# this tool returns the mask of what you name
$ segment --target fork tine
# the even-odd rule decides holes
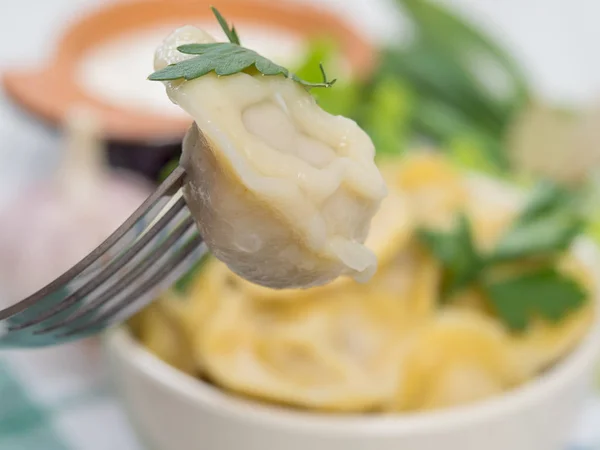
[[[24,329],[40,323],[60,313],[76,303],[82,300],[91,293],[122,268],[129,262],[151,241],[186,207],[185,200],[181,197],[177,201],[155,224],[118,258],[109,263],[101,273],[91,279],[85,284],[56,305],[25,322],[11,326],[8,331],[15,331]]]
[[[148,279],[142,283],[122,300],[117,303],[89,321],[73,328],[67,332],[59,334],[58,337],[70,337],[82,332],[86,332],[92,329],[100,329],[115,319],[118,321],[126,319],[127,317],[140,309],[155,298],[157,290],[168,286],[182,276],[193,264],[197,259],[193,252],[201,248],[203,255],[207,250],[202,239],[198,233],[193,238],[186,243],[176,255],[168,260]],[[118,284],[123,285],[120,279]],[[126,317],[121,313],[126,312]]]
[[[184,168],[177,167],[147,200],[112,234],[98,247],[70,269],[40,290],[23,300],[0,311],[0,320],[8,318],[34,305],[46,297],[58,291],[65,285],[88,269],[93,268],[93,264],[101,257],[109,251],[117,247],[124,247],[138,239],[138,234],[134,227],[142,220],[152,219],[162,211],[161,201],[164,196],[171,194],[180,188],[185,176]]]
[[[97,310],[115,297],[123,287],[131,284],[142,275],[182,237],[187,232],[195,229],[195,224],[193,218],[188,215],[167,238],[156,247],[138,264],[132,267],[131,270],[118,279],[114,284],[110,285],[94,299],[67,317],[58,322],[41,329],[34,332],[34,334],[40,334],[50,332],[74,322],[89,313]]]

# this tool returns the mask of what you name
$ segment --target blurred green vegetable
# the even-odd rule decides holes
[[[361,86],[353,80],[338,76],[339,66],[339,49],[335,43],[329,39],[319,38],[310,42],[307,55],[301,66],[292,71],[300,78],[309,77],[305,79],[321,79],[321,73],[318,65],[325,64],[334,77],[339,79],[332,89],[313,90],[311,93],[316,99],[320,106],[333,115],[353,116],[359,102],[359,95],[361,91]]]
[[[157,182],[162,183],[171,173],[178,165],[179,163],[179,158],[175,158],[167,163],[162,169],[159,174]]]
[[[363,108],[358,118],[359,124],[365,129],[372,139],[377,150],[377,156],[397,155],[407,148],[409,137],[409,124],[412,111],[412,102],[411,93],[399,79],[392,77],[387,77],[379,82],[372,91],[368,101],[363,104]]]
[[[484,252],[476,247],[468,217],[461,215],[454,229],[449,231],[431,230],[419,230],[419,236],[421,241],[441,263],[443,268],[443,281],[441,287],[442,298],[452,300],[452,295],[472,285],[483,291],[499,317],[511,330],[520,331],[527,327],[533,317],[540,316],[553,321],[559,320],[583,305],[587,297],[581,286],[574,280],[556,270],[557,259],[573,242],[584,224],[584,218],[578,211],[578,204],[574,202],[571,193],[551,183],[539,183],[526,205],[493,249]],[[536,264],[531,266],[533,260]]]
[[[385,52],[381,68],[382,74],[398,76],[410,83],[419,95],[426,99],[432,99],[443,102],[455,110],[454,114],[460,114],[466,116],[477,126],[495,133],[501,130],[503,118],[501,112],[495,111],[493,105],[477,91],[475,81],[466,71],[466,67],[461,67],[459,61],[454,60],[448,55],[422,43],[418,43],[407,48],[391,49]]]
[[[448,56],[447,61],[453,61],[455,66],[464,69],[464,73],[477,82],[473,89],[481,94],[482,98],[492,99],[498,95],[483,86],[486,82],[482,82],[480,76],[477,72],[477,64],[485,64],[490,69],[495,69],[503,74],[510,89],[503,100],[496,99],[493,103],[499,112],[512,109],[517,103],[526,100],[529,95],[529,86],[522,69],[510,54],[493,40],[474,26],[463,20],[442,6],[429,0],[396,0],[401,9],[408,17],[416,28],[417,39],[438,55],[443,54]]]
[[[475,134],[464,133],[466,134],[458,134],[450,139],[446,146],[446,150],[451,160],[460,167],[473,171],[484,173],[497,177],[501,177],[505,174],[502,169],[506,167],[505,162],[496,159],[499,152],[490,142],[486,142],[482,137]]]
[[[444,266],[444,273],[441,288],[441,298],[445,299],[474,282],[479,275],[482,265],[482,258],[475,247],[470,220],[465,215],[461,215],[454,230],[447,233],[424,229],[419,231],[419,237],[424,244]]]
[[[374,81],[392,76],[402,79],[415,93],[415,104],[411,126],[414,131],[432,139],[442,147],[451,148],[467,136],[477,144],[483,158],[488,158],[498,172],[509,170],[508,159],[503,149],[504,135],[515,114],[529,98],[529,89],[527,81],[521,70],[512,57],[491,39],[445,8],[428,0],[395,0],[414,28],[414,39],[406,45],[391,46],[383,51],[381,65]],[[501,79],[500,83],[490,85],[490,79]],[[480,165],[484,161],[478,156]]]
[[[567,249],[575,237],[580,234],[584,226],[584,218],[579,209],[579,205],[573,193],[551,182],[541,181],[533,190],[528,201],[523,210],[497,244],[489,259],[494,262],[501,262],[521,258],[536,258],[553,257]]]
[[[485,289],[494,308],[500,317],[511,330],[518,331],[525,330],[533,317],[540,316],[549,321],[556,323],[585,304],[588,296],[581,286],[574,280],[549,267],[544,268],[505,280],[485,284]]]

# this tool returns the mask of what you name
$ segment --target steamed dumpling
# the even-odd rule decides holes
[[[223,284],[222,289],[230,294],[219,295],[218,306],[197,334],[196,346],[199,365],[204,368],[208,377],[221,386],[245,395],[300,407],[334,411],[367,411],[382,406],[394,392],[399,370],[397,361],[400,350],[398,323],[403,309],[395,298],[378,296],[366,303],[361,295],[354,295],[351,290],[337,291],[324,302],[317,298],[291,303],[287,302],[265,303],[252,301],[234,287]]]
[[[389,194],[383,201],[372,221],[368,237],[365,242],[366,246],[375,253],[378,261],[378,273],[386,272],[387,267],[405,247],[409,245],[415,225],[412,219],[406,198],[401,193],[390,190]],[[350,286],[356,290],[359,286],[351,279],[342,277],[326,285],[307,290],[303,289],[290,289],[276,290],[263,287],[240,279],[236,280],[250,297],[262,301],[296,301],[311,296],[327,296],[338,289]],[[373,278],[367,285],[362,285],[370,289],[378,279]],[[391,274],[392,278],[397,274]]]
[[[196,120],[185,137],[181,164],[188,173],[184,196],[197,221],[200,232],[214,255],[242,277],[256,284],[274,288],[303,288],[326,284],[341,275],[349,275],[360,281],[368,280],[376,270],[376,257],[364,244],[371,221],[386,193],[385,183],[374,163],[374,147],[369,137],[352,121],[344,117],[331,115],[321,109],[307,90],[291,79],[283,76],[266,76],[242,73],[220,77],[212,73],[190,81],[178,80],[166,83],[168,96]],[[157,51],[155,61],[157,69],[187,57],[173,49],[182,44],[215,42],[207,33],[192,27],[185,27],[174,32]]]
[[[439,312],[437,316],[416,335],[401,362],[402,369],[399,379],[399,385],[395,405],[395,410],[421,410],[443,408],[477,401],[500,393],[523,381],[525,376],[518,365],[507,333],[500,325],[486,317],[473,312],[448,308]]]

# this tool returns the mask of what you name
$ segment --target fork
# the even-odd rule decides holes
[[[122,322],[151,302],[154,298],[188,272],[197,261],[207,254],[207,249],[200,236],[183,197],[182,190],[185,179],[185,170],[178,166],[157,189],[123,224],[99,246],[65,273],[32,295],[9,307],[0,311],[0,347],[38,347],[58,344],[86,337]]]

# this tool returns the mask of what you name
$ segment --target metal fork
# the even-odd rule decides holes
[[[178,166],[149,198],[110,236],[98,247],[76,265],[42,289],[18,303],[0,311],[0,347],[37,347],[57,344],[91,335],[125,320],[149,303],[159,294],[183,276],[207,251],[181,193],[186,172]]]

